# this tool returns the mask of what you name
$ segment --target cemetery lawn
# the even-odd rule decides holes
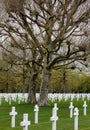
[[[0,130],[22,130],[24,129],[20,126],[20,122],[23,121],[23,113],[28,113],[29,119],[31,121],[31,125],[30,125],[28,130],[52,130],[52,121],[51,123],[50,118],[52,115],[52,111],[53,105],[54,104],[50,103],[51,105],[47,107],[39,107],[39,123],[37,124],[34,123],[34,105],[29,105],[22,102],[21,104],[18,104],[14,102],[13,101],[11,105],[10,106],[7,102],[3,102],[1,106],[0,104]],[[70,119],[69,112],[70,114],[69,110],[70,100],[64,101],[63,100],[61,101],[57,104],[59,109],[58,112],[58,116],[59,120],[57,122],[57,130],[74,130],[73,125],[74,127],[74,118]],[[81,99],[78,101],[74,99],[73,101],[73,105],[76,107],[78,107],[79,111],[79,130],[90,130],[90,100],[88,101],[87,99],[87,114],[85,117],[83,114],[83,101]],[[11,111],[11,107],[14,106],[16,107],[16,111],[18,114],[16,116],[16,126],[15,128],[11,128],[11,118],[9,114]]]

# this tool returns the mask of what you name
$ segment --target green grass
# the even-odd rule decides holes
[[[31,125],[29,126],[29,130],[51,130],[52,128],[52,121],[51,123],[50,118],[52,115],[52,110],[53,106],[52,102],[51,105],[47,107],[40,107],[39,110],[39,123],[36,125],[34,122],[34,105],[29,105],[22,102],[21,104],[18,104],[14,102],[13,101],[12,105],[7,105],[9,104],[4,101],[3,101],[2,105],[0,107],[0,130],[12,130],[11,125],[11,118],[9,114],[11,111],[11,107],[14,106],[16,107],[16,112],[17,110],[18,114],[16,117],[16,127],[12,129],[15,130],[23,130],[23,129],[20,125],[20,123],[23,119],[23,113],[28,113],[29,115],[29,120],[31,121]],[[69,108],[70,100],[64,101],[63,99],[62,102],[61,100],[59,104],[58,102],[58,109],[59,107],[58,114],[59,120],[57,122],[57,130],[74,130],[73,127],[74,123],[72,122],[74,122],[74,118],[70,119],[69,116]],[[79,130],[90,130],[90,101],[87,101],[87,106],[88,104],[87,110],[87,114],[85,117],[83,114],[83,101],[80,99],[79,101],[75,100],[73,100],[73,102],[74,106],[79,108]]]

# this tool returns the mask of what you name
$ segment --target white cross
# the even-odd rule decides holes
[[[83,102],[84,101],[85,95],[83,93],[82,98]]]
[[[52,99],[52,103],[53,103],[55,98],[53,94],[51,98]]]
[[[23,120],[20,124],[20,126],[23,126],[23,130],[28,130],[28,126],[32,123],[29,121],[28,120],[28,114],[26,113],[27,114],[23,114]]]
[[[60,95],[58,96],[58,100],[60,103],[61,99],[62,99]]]
[[[52,121],[52,130],[56,130],[56,122],[58,119],[57,113],[58,107],[57,109],[57,104],[54,104],[54,107],[52,111],[52,118],[51,116],[50,121]]]
[[[35,124],[38,124],[38,113],[39,109],[38,105],[35,105],[34,109],[35,115]]]
[[[11,100],[12,100],[10,96],[8,101],[9,103],[9,105],[11,105]]]
[[[11,127],[14,128],[15,126],[15,117],[17,114],[16,110],[15,112],[15,107],[13,105],[12,110],[10,113],[11,119]]]
[[[69,107],[70,111],[70,118],[74,117],[73,116],[73,111],[74,105],[73,107],[73,102],[71,102]]]
[[[54,106],[53,110],[54,109],[56,113],[57,116],[57,109],[58,111],[57,103],[55,103]]]
[[[73,101],[74,97],[74,95],[71,95],[71,101]]]
[[[20,104],[21,100],[19,96],[18,99],[18,104]]]
[[[78,108],[75,108],[74,111],[74,130],[78,130],[78,118],[79,112]]]
[[[86,117],[86,111],[87,105],[85,100],[83,105],[84,109],[84,114]]]

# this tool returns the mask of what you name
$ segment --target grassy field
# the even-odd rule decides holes
[[[16,110],[18,114],[17,113],[16,120],[16,127],[12,129],[15,130],[23,130],[23,129],[20,125],[20,123],[23,119],[23,113],[28,113],[29,115],[29,120],[31,121],[31,125],[29,126],[29,130],[51,130],[52,128],[52,121],[51,123],[50,118],[52,115],[52,110],[53,106],[52,102],[51,105],[47,107],[40,107],[39,110],[39,123],[36,125],[34,122],[34,105],[29,105],[22,102],[21,104],[18,104],[14,102],[12,102],[12,105],[8,105],[8,103],[7,102],[3,102],[1,106],[0,107],[0,130],[12,130],[11,125],[11,118],[9,114],[11,111],[11,107],[14,106],[16,107]],[[64,101],[63,100],[59,103],[58,104],[58,109],[59,107],[58,114],[59,120],[57,122],[57,130],[74,130],[73,126],[74,124],[74,118],[70,119],[69,114],[69,108],[70,100]],[[87,106],[88,104],[87,110],[87,114],[85,117],[83,114],[83,102],[82,100],[76,101],[78,100],[73,100],[73,102],[74,106],[79,108],[79,130],[90,130],[90,101],[87,101]]]

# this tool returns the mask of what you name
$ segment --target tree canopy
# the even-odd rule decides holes
[[[90,51],[90,12],[90,5],[89,0],[51,0],[18,0],[18,3],[14,0],[7,0],[7,2],[5,2],[5,6],[7,17],[4,21],[0,23],[0,30],[1,28],[0,37],[2,38],[0,46],[9,53],[13,55],[15,59],[19,59],[15,62],[17,63],[27,65],[31,68],[31,73],[32,77],[29,83],[33,83],[30,85],[34,87],[30,87],[30,92],[34,94],[31,95],[35,95],[35,83],[37,76],[38,73],[42,73],[42,78],[40,88],[40,96],[39,105],[47,105],[48,103],[47,95],[48,93],[48,89],[51,77],[51,73],[52,69],[59,68],[57,67],[62,68],[67,67],[72,68],[74,64],[75,68],[76,67],[78,63],[82,64],[87,61],[87,56],[89,55]]]

